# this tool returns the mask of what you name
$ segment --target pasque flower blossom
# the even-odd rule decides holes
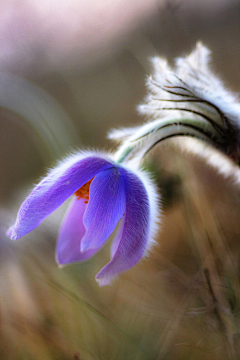
[[[152,120],[138,128],[115,130],[109,136],[121,144],[114,155],[99,153],[81,153],[71,156],[50,172],[36,187],[22,205],[19,211],[15,225],[7,233],[12,239],[16,239],[35,229],[48,215],[74,194],[72,202],[60,228],[56,253],[57,260],[60,265],[87,260],[101,248],[111,234],[114,234],[111,250],[111,260],[95,277],[101,285],[108,284],[117,275],[135,265],[146,253],[153,241],[156,224],[157,197],[155,188],[147,174],[135,167],[154,146],[165,139],[177,136],[186,136],[197,137],[215,147],[237,163],[240,163],[240,106],[235,96],[224,88],[221,81],[209,69],[209,50],[199,43],[196,48],[188,57],[176,59],[176,65],[172,70],[164,59],[154,58],[154,74],[148,81],[149,93],[144,104],[139,107],[141,112]]]
[[[74,196],[60,228],[56,251],[56,259],[60,265],[87,260],[99,251],[111,234],[115,233],[111,249],[111,261],[97,274],[96,279],[101,286],[110,283],[112,279],[120,273],[133,267],[147,252],[151,246],[156,228],[157,197],[155,188],[148,176],[142,171],[125,166],[114,161],[110,155],[91,153],[79,153],[68,158],[51,171],[35,188],[20,208],[15,225],[9,229],[8,234],[14,240],[20,238],[40,225],[42,221],[72,195]]]

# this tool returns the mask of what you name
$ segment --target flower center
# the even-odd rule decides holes
[[[89,200],[89,191],[90,185],[93,179],[93,178],[86,183],[73,194],[77,196],[77,200],[80,200],[81,198],[85,199],[84,203],[87,204]]]

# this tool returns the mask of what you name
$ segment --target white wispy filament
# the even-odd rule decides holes
[[[157,57],[153,59],[154,70],[153,74],[147,81],[147,85],[149,92],[145,100],[145,103],[139,106],[139,111],[152,121],[138,128],[126,129],[112,131],[109,135],[110,138],[123,142],[115,156],[119,159],[123,159],[138,155],[142,156],[158,143],[165,139],[176,136],[190,136],[199,138],[209,143],[226,154],[234,160],[238,162],[240,157],[240,106],[235,96],[225,89],[221,81],[212,72],[209,67],[210,51],[200,43],[198,43],[195,50],[185,58],[177,58],[175,68],[171,69],[165,60]]]

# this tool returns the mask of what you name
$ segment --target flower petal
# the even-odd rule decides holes
[[[42,221],[52,212],[61,205],[64,201],[98,173],[100,171],[112,166],[112,163],[105,158],[94,155],[84,158],[82,153],[71,157],[49,173],[36,187],[22,205],[19,211],[15,225],[9,229],[7,235],[11,237],[11,239],[17,239],[31,231],[41,224]]]
[[[113,167],[97,174],[90,185],[89,202],[83,218],[83,222],[87,230],[81,244],[81,250],[83,251],[100,247],[108,238],[114,230],[118,222],[125,211],[125,191],[121,175],[117,167]]]
[[[125,213],[122,219],[121,218],[117,226],[117,230],[114,238],[112,242],[110,251],[111,255],[111,259],[113,257],[118,247],[120,241],[122,237],[124,227],[125,223]]]
[[[124,223],[121,240],[120,240],[116,250],[110,262],[96,275],[96,279],[99,283],[100,286],[109,284],[115,276],[122,272],[127,270],[134,266],[142,257],[146,249],[150,234],[150,210],[148,194],[142,181],[134,174],[124,169],[120,169],[125,188],[126,202],[126,210]]]
[[[94,255],[99,249],[89,250],[84,253],[80,252],[80,246],[82,238],[86,231],[82,220],[84,212],[86,208],[86,204],[84,203],[84,199],[78,200],[75,196],[64,218],[60,228],[56,250],[56,259],[59,265],[64,265],[70,263],[86,260]]]

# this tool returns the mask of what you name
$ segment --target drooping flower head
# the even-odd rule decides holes
[[[111,261],[97,274],[96,279],[101,286],[110,283],[112,279],[120,273],[133,267],[146,253],[151,246],[156,228],[157,195],[156,190],[148,176],[142,171],[135,169],[131,166],[131,170],[126,166],[115,162],[111,156],[99,153],[79,153],[68,158],[53,170],[38,184],[20,208],[15,225],[9,229],[8,234],[14,240],[20,238],[40,225],[45,218],[71,196],[74,195],[71,203],[60,228],[56,251],[56,257],[59,264],[63,265],[86,260],[93,256],[102,246],[117,227],[116,233],[111,248]]]

